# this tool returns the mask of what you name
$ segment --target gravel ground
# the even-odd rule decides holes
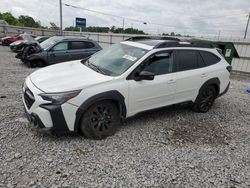
[[[19,60],[14,58],[15,54],[10,52],[8,47],[0,47],[0,149],[0,187],[127,187],[232,187],[250,187],[250,95],[243,90],[250,86],[250,77],[233,77],[230,91],[225,95],[217,100],[212,110],[205,114],[194,113],[186,106],[181,105],[169,107],[141,114],[126,121],[115,135],[104,140],[97,141],[86,139],[80,135],[73,134],[57,137],[42,133],[30,126],[24,115],[21,99],[21,87],[25,77],[34,71],[21,64]]]

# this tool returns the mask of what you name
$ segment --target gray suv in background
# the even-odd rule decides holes
[[[90,39],[88,39],[84,37],[62,36],[55,36],[46,40],[39,45],[39,44],[33,45],[35,46],[30,46],[23,50],[21,57],[21,60],[25,63],[30,67],[40,66],[44,66],[63,62],[67,61],[83,59],[88,57],[102,49],[98,43]]]

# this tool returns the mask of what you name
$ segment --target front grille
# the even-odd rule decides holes
[[[35,101],[33,93],[27,88],[25,88],[24,95],[24,100],[26,105],[29,110],[30,108],[33,104]]]

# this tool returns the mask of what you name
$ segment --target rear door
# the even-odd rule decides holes
[[[206,68],[206,66],[199,52],[195,50],[175,50],[174,52],[174,56],[175,62],[177,65],[177,69],[176,90],[175,99],[174,99],[176,103],[180,102],[191,101],[195,100],[195,99],[202,84],[207,80],[208,74]]]
[[[60,42],[53,47],[48,51],[48,62],[49,64],[53,64],[67,61],[71,60],[71,57],[69,53],[69,43],[66,41],[62,42]]]
[[[88,41],[71,41],[70,44],[70,51],[71,59],[74,60],[83,59],[93,54],[97,51],[94,44],[92,42]]]

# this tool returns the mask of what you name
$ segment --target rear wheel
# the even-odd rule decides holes
[[[80,127],[82,132],[87,138],[96,139],[102,139],[112,135],[116,132],[117,128],[120,123],[119,111],[117,107],[112,101],[105,100],[96,103],[91,106],[90,107],[86,112],[83,117],[81,121]]]
[[[205,88],[199,93],[199,94],[195,102],[194,104],[193,102],[192,109],[196,112],[198,112],[205,113],[210,110],[213,104],[215,99],[216,99],[216,91],[214,87],[213,86],[209,86]]]

